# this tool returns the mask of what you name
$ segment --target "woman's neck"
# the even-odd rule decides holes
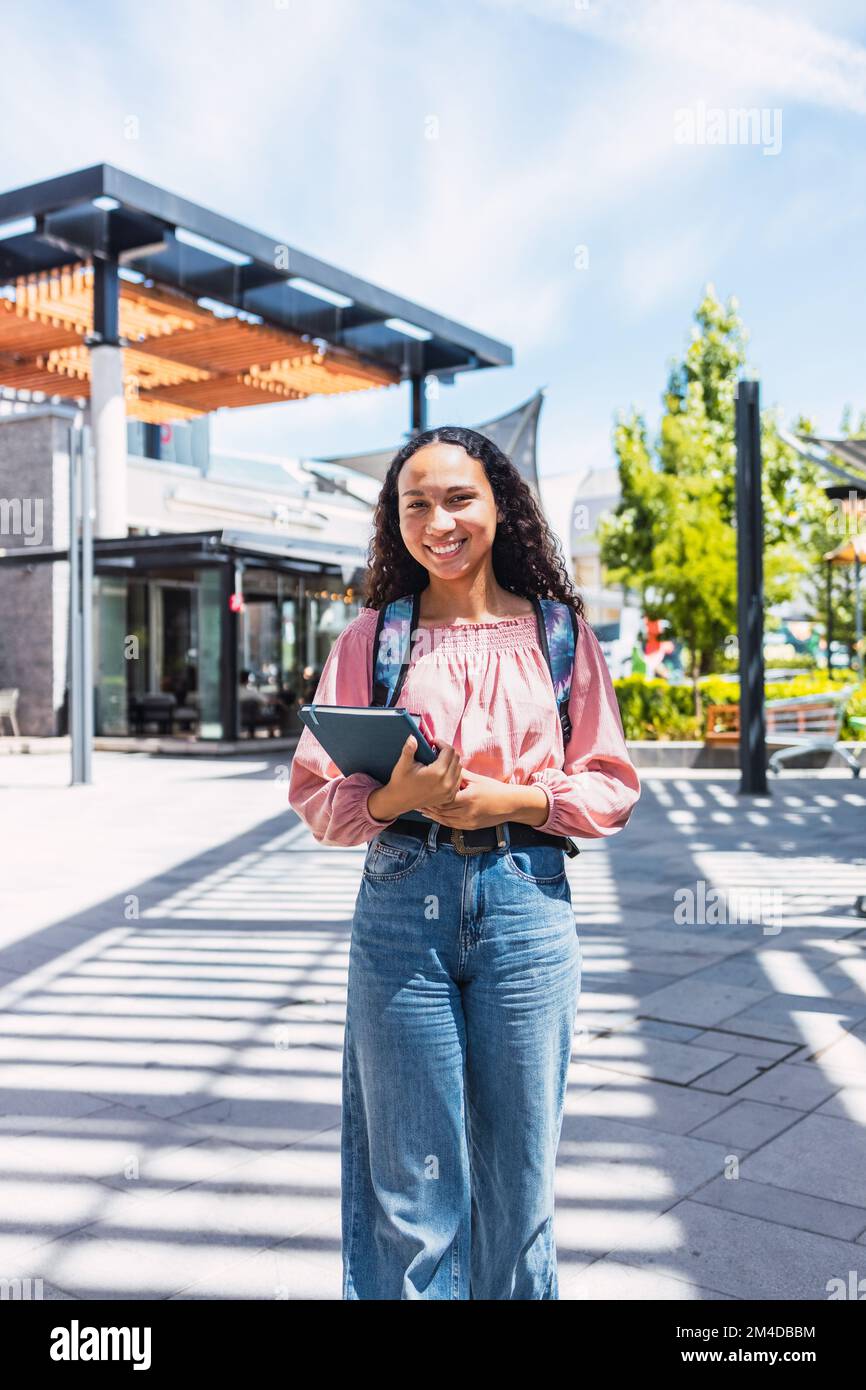
[[[530,613],[534,610],[529,599],[514,594],[499,585],[492,573],[466,577],[465,581],[458,580],[444,582],[431,576],[429,585],[421,594],[419,619],[424,622],[446,624],[461,620],[467,623],[480,623]]]

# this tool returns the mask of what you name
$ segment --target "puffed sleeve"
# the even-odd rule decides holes
[[[640,795],[640,779],[627,751],[620,713],[608,667],[596,635],[585,619],[577,618],[579,628],[569,705],[571,731],[563,768],[546,768],[529,776],[530,783],[541,785],[549,799],[549,818],[538,829],[556,834],[594,838],[611,835],[624,828]]]
[[[342,774],[306,725],[301,734],[291,763],[288,798],[290,806],[306,824],[317,841],[330,845],[353,846],[370,840],[391,821],[380,821],[371,816],[367,808],[367,800],[371,792],[383,784],[365,773]],[[326,659],[314,699],[314,703],[367,706],[370,702],[370,669],[375,623],[370,620],[370,610],[364,610],[337,638]]]

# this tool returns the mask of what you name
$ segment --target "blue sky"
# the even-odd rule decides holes
[[[616,409],[634,404],[655,424],[669,360],[686,346],[692,313],[706,281],[739,299],[766,404],[778,404],[786,422],[803,410],[828,434],[837,430],[842,406],[866,407],[863,355],[866,90],[866,7],[847,0],[751,0],[207,0],[5,1],[4,78],[0,91],[0,189],[105,160],[122,167],[512,344],[515,368],[467,375],[429,404],[431,423],[473,423],[505,411],[545,385],[540,461],[544,473],[581,472],[611,462],[610,431]],[[225,449],[314,456],[399,443],[408,424],[407,387],[384,392],[222,413],[214,419],[214,441]],[[765,155],[760,144],[684,144],[674,137],[679,111],[699,112],[761,108],[782,124],[779,152]],[[589,263],[575,266],[577,246]]]

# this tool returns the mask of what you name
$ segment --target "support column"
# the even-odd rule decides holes
[[[100,537],[124,537],[128,534],[126,414],[123,381],[122,349],[113,345],[95,345],[90,348],[91,366],[91,425],[95,456],[95,487],[96,535]]]
[[[80,415],[76,415],[69,431],[69,551],[70,577],[69,608],[69,685],[68,718],[71,750],[70,786],[91,784],[92,779],[93,706],[94,693],[92,624],[93,558],[91,515],[90,449],[87,429],[83,428]]]
[[[827,608],[826,631],[827,653],[827,672],[832,674],[832,646],[834,638],[833,607],[833,571],[832,562],[826,561],[827,577]]]
[[[91,428],[95,459],[95,534],[100,537],[125,537],[128,533],[126,408],[124,395],[122,350],[119,341],[119,283],[117,262],[110,259],[94,259],[93,332],[89,340],[91,367]]]
[[[862,591],[861,584],[861,561],[856,546],[859,536],[855,534],[854,541],[855,548],[854,567],[854,593],[856,662],[859,682],[863,682],[864,678],[863,623]]]

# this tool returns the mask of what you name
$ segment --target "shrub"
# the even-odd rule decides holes
[[[627,740],[703,739],[706,726],[706,709],[711,704],[738,704],[740,697],[739,681],[710,676],[698,681],[702,715],[697,721],[693,712],[693,695],[691,685],[673,685],[664,680],[633,675],[613,681]],[[824,669],[782,681],[765,680],[765,698],[771,700],[820,693],[856,683],[856,672],[849,670],[835,671],[832,681]],[[866,731],[850,725],[849,716],[866,716],[866,682],[860,684],[848,704],[840,735],[844,740],[866,740]]]

